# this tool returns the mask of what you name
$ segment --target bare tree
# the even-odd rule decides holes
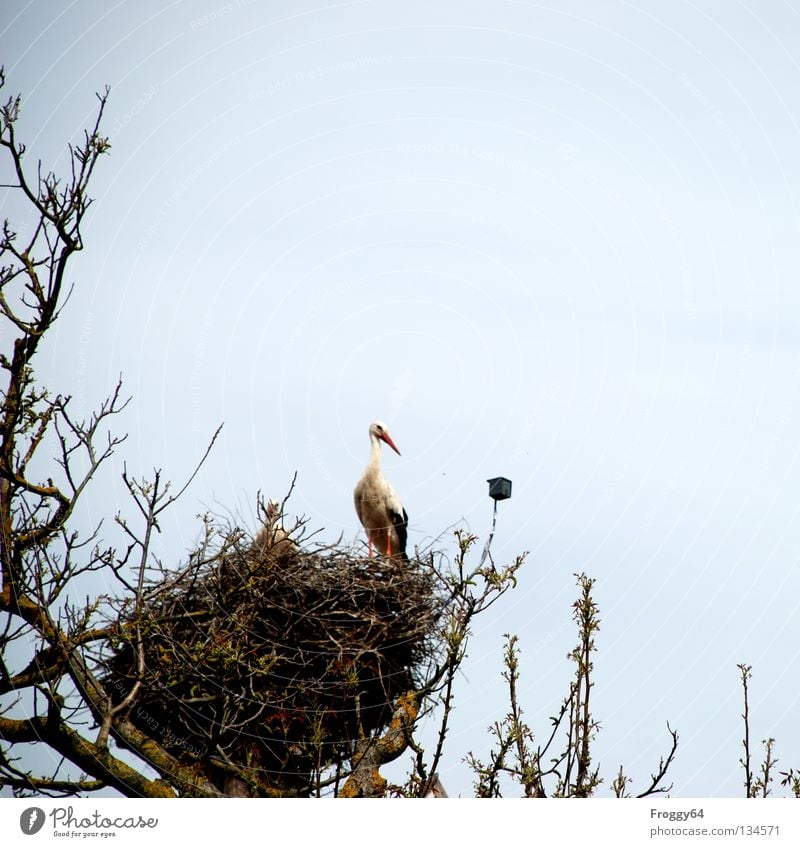
[[[740,662],[737,666],[740,672],[743,694],[743,709],[744,735],[742,743],[745,755],[738,761],[745,773],[744,787],[746,798],[767,798],[772,792],[771,785],[775,779],[773,773],[778,760],[774,758],[775,738],[769,737],[761,741],[764,748],[764,759],[759,769],[759,776],[754,776],[751,765],[749,683],[752,678],[752,666]],[[789,788],[795,798],[800,798],[800,775],[793,769],[780,773],[782,786]]]
[[[540,798],[548,796],[585,798],[594,796],[603,781],[599,775],[599,766],[592,767],[591,748],[600,724],[593,718],[590,707],[590,697],[593,686],[593,655],[596,650],[595,635],[599,629],[598,608],[592,596],[594,580],[582,573],[576,575],[580,595],[573,605],[573,617],[578,630],[579,642],[567,657],[575,664],[575,675],[556,715],[551,717],[551,726],[542,743],[536,744],[535,735],[523,718],[517,692],[519,677],[519,652],[517,636],[506,636],[503,677],[507,683],[510,707],[508,714],[488,729],[496,742],[485,764],[470,752],[466,760],[478,778],[475,787],[477,797],[502,797],[504,784],[530,798]],[[667,793],[673,786],[662,784],[677,752],[678,734],[667,725],[672,744],[666,758],[662,758],[648,785],[637,797]],[[630,796],[627,790],[632,781],[620,767],[611,787],[616,798]]]
[[[115,574],[124,587],[129,557],[138,546],[144,563],[160,510],[176,498],[168,496],[157,475],[153,485],[130,484],[146,528],[121,557],[100,541],[99,526],[85,538],[70,528],[70,517],[99,468],[125,439],[108,430],[108,423],[126,407],[120,382],[87,419],[74,416],[70,396],[53,395],[35,385],[32,364],[42,339],[56,321],[69,292],[68,269],[72,256],[83,249],[82,224],[91,202],[87,190],[99,160],[111,147],[99,130],[109,90],[99,94],[96,120],[79,145],[70,146],[70,169],[65,178],[43,169],[40,162],[32,177],[25,163],[25,147],[15,136],[21,97],[9,97],[0,110],[0,148],[10,161],[14,180],[5,190],[18,192],[37,220],[23,240],[6,219],[0,241],[0,312],[12,334],[9,352],[0,352],[0,364],[7,377],[0,410],[0,608],[4,616],[1,640],[0,694],[12,696],[0,715],[0,781],[16,790],[66,794],[82,793],[110,785],[127,795],[170,796],[178,784],[183,793],[204,795],[219,793],[203,778],[165,752],[127,719],[122,708],[115,706],[87,658],[88,648],[116,637],[115,626],[97,622],[102,598],[77,601],[75,589],[85,575],[102,570]],[[21,767],[10,751],[23,744],[46,745],[78,769],[78,777],[62,778],[60,764],[51,775],[37,776]],[[169,781],[145,776],[112,751],[108,741],[113,727],[114,738]],[[85,728],[87,715],[96,723],[96,737],[89,737]],[[23,667],[17,666],[28,644],[35,645]],[[49,442],[56,445],[56,457],[45,456]],[[6,83],[0,70],[0,88]]]

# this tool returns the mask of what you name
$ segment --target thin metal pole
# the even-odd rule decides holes
[[[485,560],[489,554],[490,546],[494,536],[496,526],[497,506],[498,501],[495,498],[494,502],[492,522],[492,527],[483,550],[480,562],[479,567],[483,567]]]

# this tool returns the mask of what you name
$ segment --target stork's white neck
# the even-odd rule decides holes
[[[367,466],[367,470],[377,471],[380,465],[381,449],[380,440],[374,433],[370,432],[371,450],[369,460]]]

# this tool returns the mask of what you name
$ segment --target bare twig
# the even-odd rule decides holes
[[[641,798],[659,793],[667,793],[672,789],[672,785],[662,787],[661,783],[674,759],[677,750],[678,742],[678,735],[667,722],[667,727],[672,739],[671,747],[666,759],[661,758],[659,762],[659,766],[656,773],[651,776],[651,784],[645,791],[635,796]]]
[[[744,758],[739,760],[745,771],[745,781],[746,797],[753,797],[753,780],[751,768],[750,745],[749,710],[748,689],[748,683],[751,676],[751,666],[742,663],[737,665],[740,671],[742,686],[743,686],[744,708],[742,717],[744,722],[744,737],[743,741],[744,753]]]

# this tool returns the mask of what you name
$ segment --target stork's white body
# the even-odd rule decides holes
[[[406,546],[408,517],[398,495],[383,475],[380,466],[381,451],[380,440],[384,441],[400,454],[383,424],[376,422],[371,425],[369,431],[371,446],[370,457],[365,471],[354,490],[354,501],[357,514],[366,532],[371,556],[373,547],[384,556],[400,556],[407,559],[405,551]]]

